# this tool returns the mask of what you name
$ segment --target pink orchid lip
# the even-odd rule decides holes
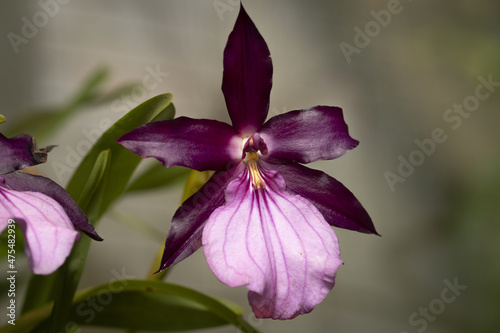
[[[52,273],[63,264],[72,249],[74,242],[80,238],[80,234],[75,230],[71,221],[64,210],[65,209],[53,199],[45,195],[38,192],[23,192],[11,190],[0,186],[0,232],[4,230],[7,226],[8,220],[13,219],[18,223],[25,237],[25,251],[28,257],[31,269],[36,274],[46,275]]]
[[[209,266],[220,281],[232,287],[245,286],[249,289],[249,301],[256,316],[261,318],[290,319],[309,312],[328,294],[334,284],[337,268],[342,264],[337,237],[320,213],[311,203],[299,196],[286,193],[284,179],[274,171],[259,171],[267,186],[256,188],[248,170],[229,184],[225,192],[226,204],[216,209],[210,216],[204,228],[202,242]]]

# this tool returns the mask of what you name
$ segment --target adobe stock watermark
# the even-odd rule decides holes
[[[21,19],[22,24],[19,33],[11,32],[7,33],[7,37],[13,49],[15,54],[19,53],[21,45],[25,45],[38,35],[39,31],[49,23],[50,19],[54,18],[59,12],[60,6],[68,3],[72,0],[39,0],[37,5],[41,8],[33,14],[30,19],[24,15]]]
[[[224,20],[224,14],[227,12],[231,12],[238,8],[240,4],[240,0],[214,0],[212,4],[221,22]]]
[[[375,38],[381,33],[382,29],[388,27],[392,20],[393,16],[401,13],[404,8],[400,0],[389,0],[386,5],[386,9],[382,9],[378,11],[371,10],[370,13],[374,20],[371,20],[366,23],[363,30],[357,26],[354,27],[355,34],[353,38],[353,45],[343,41],[339,45],[340,48],[348,64],[350,64],[352,60],[352,56],[355,54],[360,54],[362,49],[366,48],[372,41]]]
[[[402,183],[415,172],[416,168],[422,165],[436,150],[438,145],[447,141],[448,137],[445,129],[438,127],[432,130],[429,137],[422,139],[415,139],[414,142],[417,147],[405,156],[399,154],[398,159],[399,163],[396,172],[385,171],[383,175],[391,191],[394,192],[398,183]],[[462,125],[464,119],[468,119],[479,107],[481,103],[488,99],[495,91],[497,87],[500,87],[500,82],[494,81],[491,73],[486,78],[482,76],[478,76],[479,83],[475,88],[474,93],[464,98],[461,104],[456,103],[450,108],[444,111],[442,116],[444,123],[448,125],[453,131],[458,130]]]
[[[7,253],[6,257],[8,263],[7,278],[6,278],[8,287],[7,296],[9,300],[9,304],[6,308],[7,322],[11,325],[15,325],[16,317],[16,310],[19,306],[16,303],[16,282],[17,278],[16,255],[16,222],[12,219],[8,219],[7,224],[7,233],[8,237],[7,246]]]
[[[105,117],[100,120],[97,128],[90,129],[82,129],[81,133],[85,139],[80,140],[74,148],[68,144],[64,148],[66,152],[64,162],[54,161],[50,163],[59,181],[63,181],[65,177],[71,175],[73,171],[79,164],[83,157],[86,155],[93,145],[99,138],[114,122],[110,119]],[[154,67],[147,65],[144,69],[146,73],[143,78],[142,84],[134,87],[129,94],[123,94],[111,103],[111,109],[113,113],[124,114],[132,109],[142,101],[150,97],[152,91],[158,88],[165,78],[169,76],[169,72],[161,71],[159,63]]]
[[[83,319],[86,324],[90,324],[95,318],[98,313],[104,310],[105,306],[109,305],[113,299],[113,295],[122,292],[128,284],[127,280],[136,279],[136,277],[132,275],[128,275],[125,271],[125,267],[122,267],[121,272],[115,269],[111,270],[112,277],[109,281],[106,286],[101,289],[97,292],[95,297],[88,298],[80,303],[79,303],[75,310],[77,315]],[[81,333],[82,331],[75,322],[70,321],[65,326],[64,332]]]
[[[428,305],[424,307],[420,306],[418,310],[410,314],[408,320],[410,325],[419,333],[423,333],[428,328],[429,324],[435,322],[439,315],[440,315],[446,310],[446,306],[456,301],[459,296],[468,288],[468,286],[460,284],[456,276],[451,283],[447,278],[443,282],[445,286],[441,291],[438,297],[430,301]],[[409,333],[406,331],[401,331],[401,333]]]

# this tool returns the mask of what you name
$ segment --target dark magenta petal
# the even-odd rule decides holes
[[[0,152],[1,156],[0,161],[0,174],[5,174],[13,171],[23,169],[35,165],[46,162],[47,154],[54,146],[38,149],[35,144],[34,140],[31,136],[23,134],[9,139],[0,134]]]
[[[378,234],[369,215],[352,193],[340,182],[320,171],[308,168],[299,164],[273,165],[262,162],[260,163],[265,169],[276,170],[285,180],[288,192],[299,195],[310,201],[321,213],[329,224],[333,226],[352,230],[365,233],[371,233]]]
[[[344,154],[358,145],[358,141],[350,137],[348,132],[348,128],[343,118],[342,109],[337,107],[323,106],[318,106],[305,110],[291,111],[287,113],[275,116],[265,123],[259,131],[260,136],[266,144],[268,153],[264,160],[273,163],[309,163],[318,160],[334,159]]]
[[[270,53],[265,41],[242,6],[233,30],[229,36],[224,53],[224,67],[222,89],[234,128],[245,137],[250,135],[257,130],[266,119],[269,106],[269,100],[272,83],[272,61],[270,57]]]
[[[80,208],[70,195],[60,186],[49,178],[33,175],[18,171],[1,176],[3,177],[5,183],[3,185],[16,191],[27,192],[39,192],[53,199],[62,206],[72,223],[74,227],[80,230],[95,240],[101,241],[102,239],[96,232],[94,228]]]
[[[241,139],[230,125],[219,121],[203,119],[193,119],[185,117],[180,117],[175,119],[155,122],[144,125],[122,136],[117,142],[143,158],[152,157],[157,158],[165,167],[178,166],[183,166],[200,171],[209,170],[225,170],[228,164],[234,164],[241,159]]]
[[[201,245],[202,232],[207,220],[214,210],[225,203],[225,197],[224,193],[229,183],[239,174],[243,172],[244,166],[241,164],[228,171],[222,171],[216,172],[202,188],[184,202],[174,215],[171,222],[166,241],[160,269],[161,270],[165,269],[181,261],[189,256],[197,250]]]

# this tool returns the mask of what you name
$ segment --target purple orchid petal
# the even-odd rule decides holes
[[[267,121],[259,131],[261,137],[267,146],[268,154],[265,158],[266,162],[277,163],[309,163],[318,160],[322,160],[333,159],[339,157],[357,146],[359,142],[353,139],[349,136],[347,124],[344,121],[341,109],[337,107],[321,106],[318,106],[305,110],[292,111],[272,118]]]
[[[326,174],[320,171],[308,168],[299,164],[273,165],[261,161],[261,164],[265,169],[276,170],[285,180],[288,193],[297,194],[311,202],[320,212],[328,223],[333,226],[352,230],[364,233],[369,233],[378,234],[369,215],[358,200],[355,197],[343,184]]]
[[[244,169],[241,164],[228,171],[222,171],[216,172],[200,190],[186,200],[176,212],[172,219],[166,240],[160,270],[165,269],[177,263],[186,258],[196,251],[201,245],[202,231],[207,219],[213,211],[225,203],[224,193],[229,183]]]
[[[265,41],[248,15],[242,5],[233,30],[229,36],[224,53],[224,67],[222,89],[230,117],[234,128],[244,136],[249,136],[259,128],[266,118],[269,106],[269,98],[272,85],[272,61],[270,57],[270,53]]]
[[[229,164],[233,164],[241,159],[241,139],[230,125],[219,121],[202,119],[193,119],[185,117],[180,117],[175,119],[150,123],[142,126],[122,136],[117,142],[141,157],[153,157],[157,159],[166,167],[177,166],[183,166],[200,171],[211,170],[224,170]]]
[[[49,178],[33,175],[18,171],[16,171],[2,176],[6,185],[12,189],[23,192],[39,192],[51,198],[61,205],[75,228],[80,230],[95,240],[102,241],[102,239],[96,232],[94,228],[80,208],[70,195],[60,186]]]
[[[74,228],[64,209],[53,199],[39,192],[21,192],[8,189],[0,186],[0,232],[6,228],[9,219],[14,219],[19,225],[25,237],[25,251],[28,257],[31,270],[36,274],[44,275],[53,273],[56,269],[62,265],[70,253],[74,243],[78,239],[80,235]]]
[[[285,192],[285,182],[276,172],[268,171],[263,175],[267,187],[254,191],[248,172],[229,184],[226,193],[226,205],[220,207],[212,213],[203,231],[203,243],[205,256],[210,267],[219,280],[231,287],[246,286],[249,290],[249,301],[256,316],[261,318],[290,319],[309,312],[324,299],[334,284],[337,269],[342,263],[336,235],[317,209],[302,197]]]
[[[35,165],[46,162],[47,154],[54,146],[38,149],[36,146],[32,137],[28,135],[19,135],[9,139],[0,134],[0,151],[2,156],[0,160],[0,174],[5,174],[13,171],[23,169]]]

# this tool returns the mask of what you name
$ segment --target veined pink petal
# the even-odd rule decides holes
[[[51,198],[38,192],[20,192],[0,187],[0,232],[6,228],[9,219],[14,219],[19,225],[25,237],[25,251],[28,257],[31,269],[36,274],[46,275],[53,272],[62,265],[69,254],[71,250],[75,240],[79,238],[79,233],[75,231],[73,225],[61,205]]]
[[[50,179],[42,176],[32,175],[24,172],[16,171],[0,176],[0,182],[2,182],[2,178],[7,188],[13,189],[17,191],[28,192],[39,192],[44,195],[53,199],[60,205],[62,206],[66,214],[72,222],[73,226],[83,232],[94,240],[101,241],[103,240],[97,233],[85,214],[69,194],[66,190]]]
[[[333,287],[338,266],[342,264],[337,237],[317,209],[304,198],[286,192],[283,178],[274,171],[267,171],[262,175],[266,184],[264,188],[255,191],[248,172],[231,182],[226,191],[226,205],[220,207],[213,212],[204,228],[202,241],[209,266],[220,281],[232,287],[245,285],[249,290],[249,301],[256,316],[261,318],[290,319],[302,314],[310,312],[328,293]]]

